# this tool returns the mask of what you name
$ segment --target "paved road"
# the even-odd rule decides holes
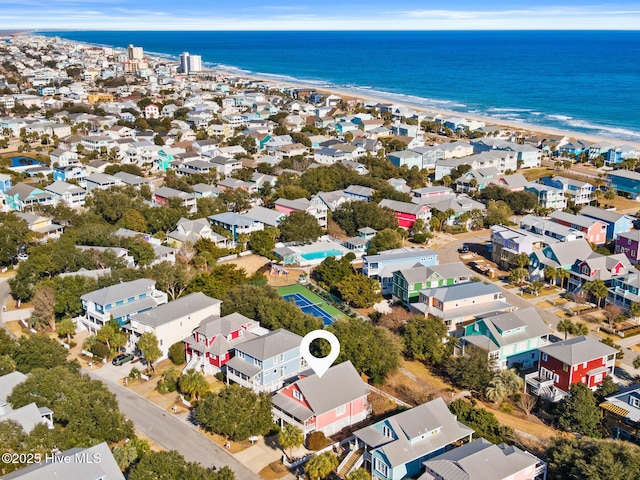
[[[233,456],[203,434],[199,432],[197,428],[186,421],[166,412],[161,408],[118,384],[99,375],[97,371],[83,370],[95,379],[102,380],[116,396],[121,410],[127,417],[135,423],[136,429],[167,450],[176,450],[185,456],[187,461],[196,461],[206,467],[214,465],[218,467],[228,466],[235,472],[237,480],[255,480],[261,478],[236,460]]]

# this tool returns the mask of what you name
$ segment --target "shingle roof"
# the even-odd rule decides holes
[[[141,324],[155,328],[170,322],[176,319],[195,312],[221,304],[221,301],[207,296],[201,292],[195,292],[167,303],[158,306],[150,310],[136,314],[131,317],[130,321],[135,321]]]
[[[120,283],[91,292],[81,296],[81,300],[94,303],[98,305],[105,305],[113,303],[118,300],[129,298],[152,290],[155,286],[156,281],[149,279],[139,279],[133,281]]]
[[[248,341],[235,348],[258,360],[265,360],[273,357],[281,353],[284,353],[299,348],[302,338],[298,335],[283,329],[278,329],[266,335]]]

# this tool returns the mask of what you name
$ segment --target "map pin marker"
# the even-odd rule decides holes
[[[315,330],[308,333],[302,340],[300,346],[300,351],[301,355],[306,361],[309,366],[318,377],[322,377],[327,371],[340,354],[340,343],[336,336],[325,330]],[[331,349],[330,353],[325,357],[316,357],[311,354],[310,347],[312,341],[317,339],[324,339],[329,342]]]

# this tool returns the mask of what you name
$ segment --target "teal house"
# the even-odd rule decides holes
[[[179,148],[163,147],[158,153],[157,166],[159,171],[165,172],[167,169],[171,168],[171,164],[174,160],[174,156],[181,153],[186,153],[185,149]]]
[[[526,309],[503,313],[497,313],[483,317],[464,327],[464,334],[459,341],[459,348],[463,350],[466,346],[474,345],[488,352],[489,361],[495,364],[495,368],[502,370],[515,367],[519,367],[525,369],[537,366],[539,358],[539,348],[549,344],[550,329],[533,307]]]
[[[398,414],[354,432],[356,445],[361,452],[362,458],[355,460],[371,473],[372,480],[400,480],[410,478],[418,478],[423,471],[423,462],[431,458],[471,441],[474,431],[456,420],[441,397],[429,402]]]

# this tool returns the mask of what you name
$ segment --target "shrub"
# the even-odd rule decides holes
[[[225,374],[222,372],[218,372],[214,375],[215,377],[215,378],[222,382],[225,382],[226,378],[225,379]]]
[[[307,448],[310,450],[320,450],[324,448],[328,445],[328,440],[326,436],[322,432],[316,431],[309,435],[307,441]]]
[[[185,346],[183,342],[178,342],[169,347],[168,355],[172,362],[176,365],[182,365],[186,363],[186,357]]]
[[[110,350],[106,344],[101,342],[95,342],[91,347],[91,353],[93,353],[95,357],[98,357],[99,359],[108,358],[110,355]]]
[[[133,367],[130,372],[129,374],[129,378],[133,380],[140,378],[140,372],[137,368]]]

